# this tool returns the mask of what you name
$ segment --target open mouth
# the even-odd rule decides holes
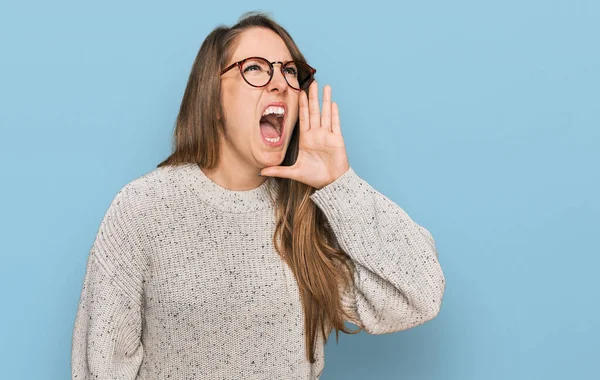
[[[283,132],[285,111],[284,107],[276,106],[270,106],[265,109],[263,114],[260,119],[260,126],[261,134],[264,140],[270,143],[274,144],[278,144],[281,140],[283,136]]]

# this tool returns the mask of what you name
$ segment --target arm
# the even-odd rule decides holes
[[[90,250],[73,332],[71,365],[73,379],[135,379],[143,357],[143,347],[141,343],[141,332],[142,320],[141,315],[143,274],[144,270],[143,249],[140,239],[136,237],[133,216],[133,207],[128,196],[128,189],[124,188],[116,196],[104,217],[93,245]]]
[[[383,334],[407,329],[429,321],[439,314],[445,287],[445,279],[439,262],[434,240],[430,232],[413,221],[403,209],[365,182],[351,168],[332,183],[312,193],[311,198],[324,213],[336,237],[339,247],[345,251],[352,260],[355,268],[353,274],[355,286],[341,293],[342,305],[350,321],[371,334]]]

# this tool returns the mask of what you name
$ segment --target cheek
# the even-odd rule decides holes
[[[228,89],[224,89],[222,97],[222,106],[224,111],[226,123],[226,129],[238,131],[249,128],[251,123],[254,121],[254,117],[251,94],[248,94],[238,88],[230,88]]]
[[[290,114],[290,121],[293,126],[298,120],[299,111],[298,98],[299,97],[294,97],[296,98],[292,98],[290,102],[288,107],[288,111]]]

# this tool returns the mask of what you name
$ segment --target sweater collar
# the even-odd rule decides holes
[[[176,166],[176,172],[182,182],[204,202],[217,209],[224,212],[235,213],[253,212],[274,206],[270,196],[270,191],[276,192],[277,182],[271,177],[258,187],[250,190],[230,190],[219,185],[206,176],[206,175],[196,163],[187,163]]]

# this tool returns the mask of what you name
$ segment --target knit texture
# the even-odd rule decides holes
[[[72,353],[72,379],[130,379],[134,380],[189,379],[318,379],[324,368],[323,336],[319,337],[313,365],[306,359],[303,310],[296,281],[290,269],[277,253],[272,242],[275,225],[274,206],[269,197],[268,180],[257,188],[246,191],[235,191],[223,188],[208,178],[196,164],[157,168],[126,184],[116,195],[104,217],[90,251],[73,332]],[[390,333],[407,329],[429,321],[439,314],[445,283],[434,240],[430,232],[412,220],[403,209],[368,184],[351,168],[332,183],[314,192],[310,198],[324,213],[340,247],[349,255],[354,264],[354,286],[341,294],[343,307],[350,317],[348,321],[364,328],[370,334]]]

